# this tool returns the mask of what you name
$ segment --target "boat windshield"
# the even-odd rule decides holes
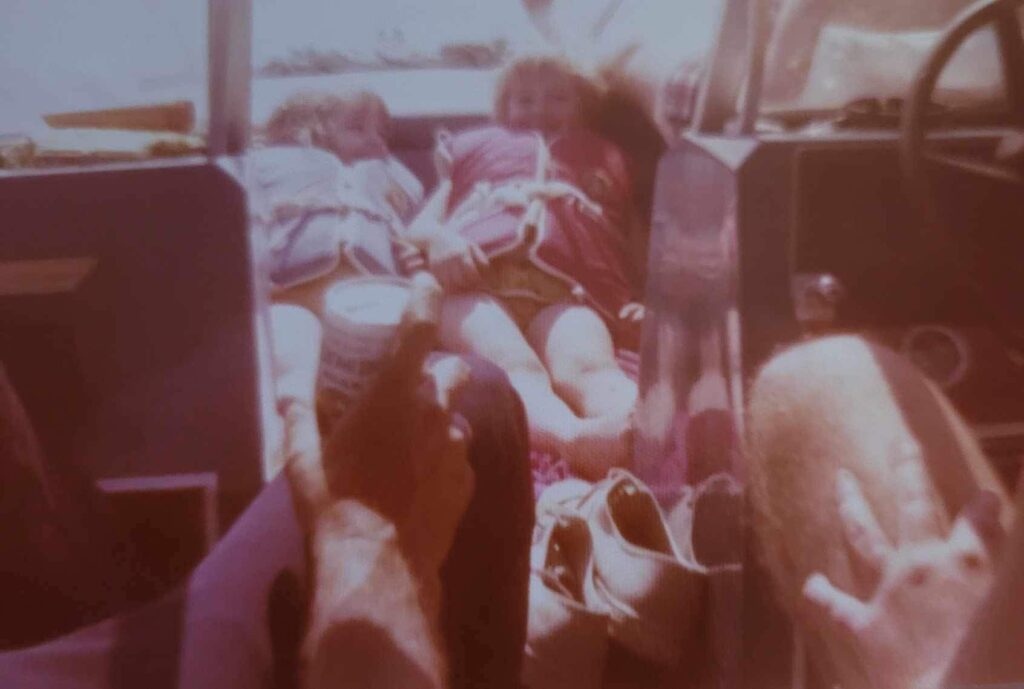
[[[968,0],[907,0],[895,3],[884,0],[778,0],[771,9],[771,28],[762,111],[836,110],[859,98],[891,99],[904,97],[917,71],[950,22],[972,2]],[[1000,61],[994,29],[988,27],[975,33],[961,46],[939,80],[935,101],[947,107],[979,107],[1001,103],[1004,96]]]

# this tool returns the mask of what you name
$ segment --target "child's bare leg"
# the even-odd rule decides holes
[[[637,401],[637,385],[620,368],[615,358],[612,337],[604,321],[590,308],[573,304],[559,304],[544,309],[537,315],[527,331],[527,339],[540,356],[551,377],[556,391],[584,417],[621,416],[631,413]]]
[[[637,397],[637,385],[621,369],[615,359],[611,336],[603,321],[589,308],[568,304],[547,307],[537,315],[528,330],[527,338],[540,357],[551,376],[556,392],[571,404],[583,418],[587,428],[577,441],[574,457],[570,457],[570,462],[578,473],[592,477],[602,477],[610,467],[628,465],[632,458],[634,427],[634,413]]]
[[[490,360],[504,370],[523,401],[527,414],[532,444],[539,449],[566,454],[584,429],[584,424],[566,403],[555,392],[544,366],[510,316],[495,298],[482,294],[459,294],[446,297],[442,310],[440,337],[442,345],[450,351],[475,354]]]

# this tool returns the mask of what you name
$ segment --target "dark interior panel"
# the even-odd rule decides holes
[[[87,257],[96,265],[75,289],[44,295],[8,286],[0,300],[0,352],[49,448],[68,456],[95,478],[216,471],[228,502],[241,505],[262,485],[262,448],[254,341],[254,297],[245,196],[232,178],[215,164],[196,162],[34,174],[0,179],[0,207],[5,208],[4,241],[0,243],[0,262],[9,267],[45,259]]]
[[[1024,319],[1018,260],[1007,261],[1007,257],[1024,255],[1024,204],[1006,195],[1016,191],[984,179],[936,169],[932,185],[941,210],[955,234],[952,245],[935,229],[922,227],[908,199],[895,146],[841,146],[798,146],[794,158],[795,220],[792,236],[793,265],[795,272],[828,272],[837,276],[848,292],[840,307],[840,318],[845,322],[861,324],[924,321],[978,322],[986,317],[976,295],[964,288],[964,276],[983,272],[999,284],[1000,298]],[[984,155],[990,146],[981,140],[962,154]]]

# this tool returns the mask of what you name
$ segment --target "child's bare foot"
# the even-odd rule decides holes
[[[570,465],[576,473],[590,479],[602,479],[610,468],[627,466],[631,464],[635,430],[634,412],[631,408],[627,413],[581,419],[576,436],[568,442],[564,452]]]

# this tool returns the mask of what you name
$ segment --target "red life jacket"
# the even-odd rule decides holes
[[[565,282],[575,295],[614,323],[620,308],[631,301],[632,292],[627,265],[626,233],[632,194],[623,155],[615,145],[585,129],[572,130],[547,143],[536,131],[514,131],[499,126],[488,126],[440,139],[438,153],[453,184],[446,217],[469,240],[479,245],[490,258],[523,249],[535,267]]]

